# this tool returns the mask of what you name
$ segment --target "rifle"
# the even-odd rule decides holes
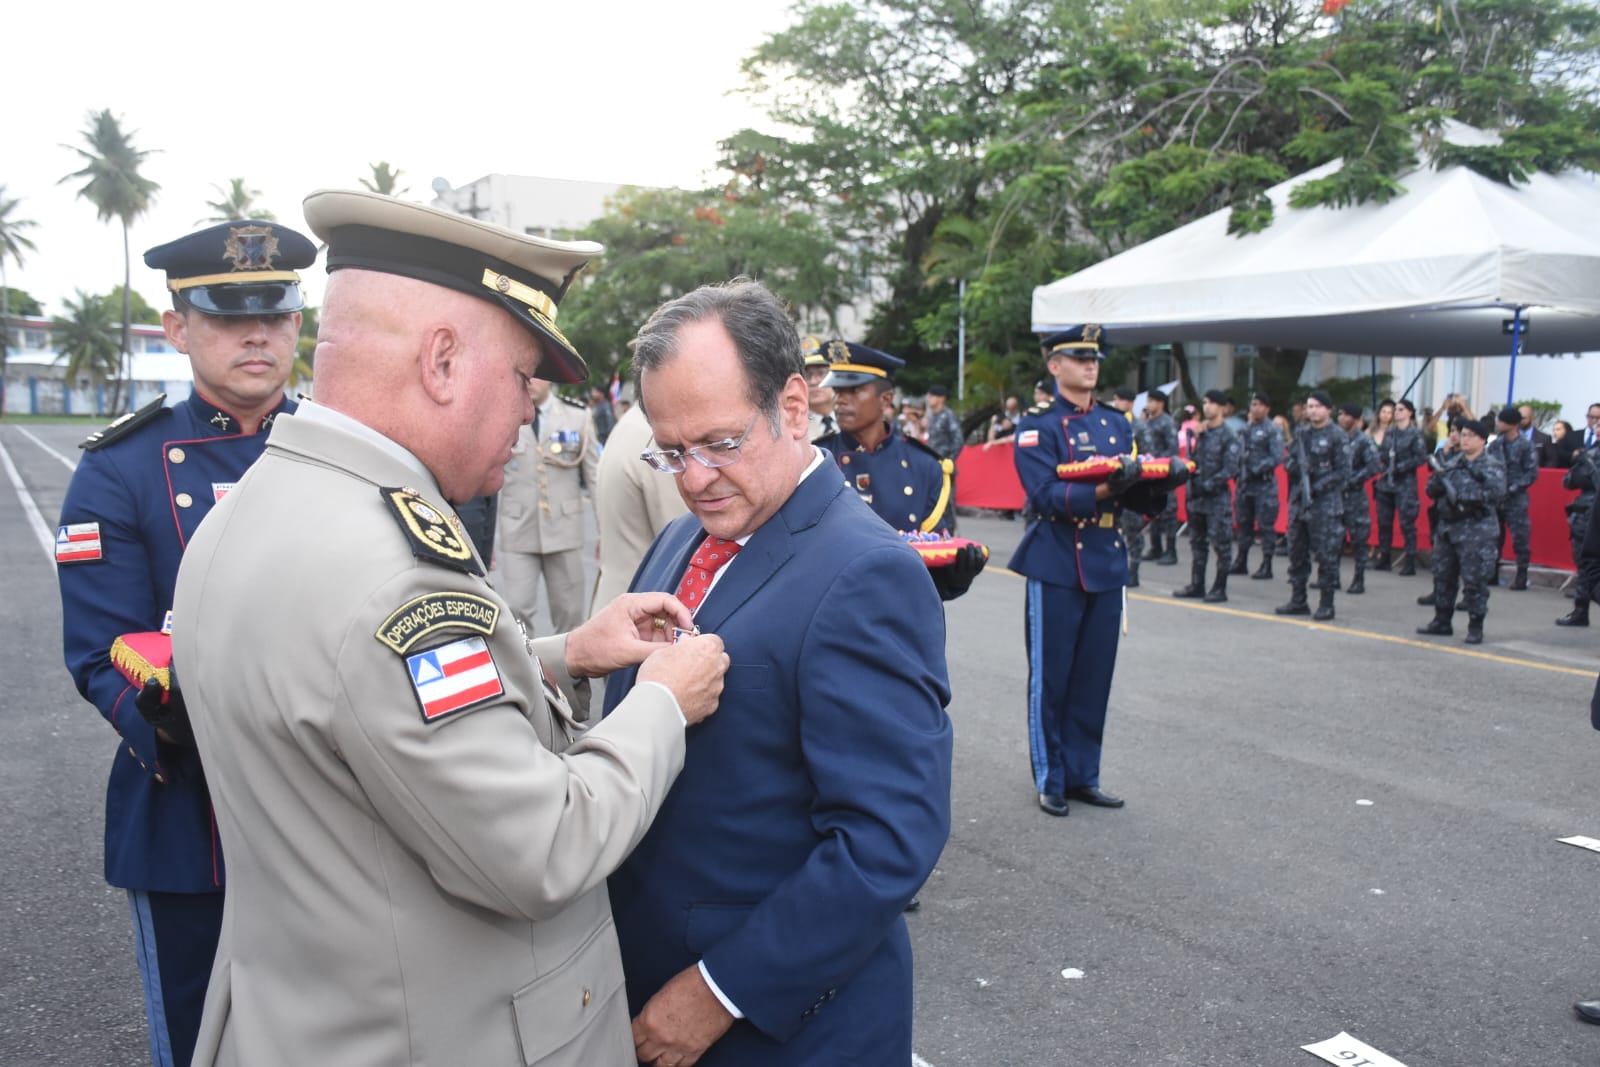
[[[1390,426],[1386,431],[1383,444],[1384,466],[1384,473],[1383,477],[1385,488],[1392,494],[1396,488],[1394,477],[1394,464],[1396,449],[1393,441],[1394,427]]]
[[[1300,492],[1301,506],[1307,509],[1311,507],[1313,499],[1312,485],[1309,473],[1309,461],[1304,446],[1304,436],[1305,430],[1294,436],[1292,444],[1299,467],[1299,477],[1296,489]]]
[[[1442,488],[1446,502],[1453,511],[1459,509],[1456,489],[1448,474],[1463,465],[1464,457],[1462,453],[1452,453],[1448,459],[1441,459],[1438,453],[1429,456],[1428,463],[1431,470],[1437,475]]]

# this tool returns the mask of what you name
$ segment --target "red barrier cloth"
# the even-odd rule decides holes
[[[961,507],[1022,511],[1025,502],[1023,490],[1016,473],[1011,442],[998,442],[991,446],[968,446],[957,458],[956,504]],[[1529,489],[1532,564],[1569,571],[1573,568],[1569,529],[1564,508],[1578,493],[1561,487],[1564,470],[1541,468],[1537,482]],[[1418,549],[1432,549],[1427,519],[1428,499],[1424,491],[1429,470],[1425,466],[1417,471],[1420,507],[1418,521]],[[1280,505],[1277,531],[1287,532],[1288,488],[1286,471],[1281,466],[1277,471]],[[1378,544],[1376,508],[1369,480],[1367,493],[1372,513],[1371,545]],[[1186,488],[1178,489],[1180,522],[1186,519]],[[1398,515],[1395,520],[1393,543],[1397,549],[1401,544]],[[1511,559],[1509,536],[1502,550],[1502,558]]]

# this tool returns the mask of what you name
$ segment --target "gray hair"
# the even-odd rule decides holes
[[[632,370],[638,402],[649,414],[641,384],[644,371],[657,369],[678,356],[677,338],[683,326],[709,319],[719,320],[733,341],[744,369],[747,398],[768,418],[775,435],[779,428],[778,396],[792,375],[804,375],[804,361],[798,331],[781,300],[761,283],[742,277],[723,283],[707,285],[665,303],[654,312],[629,345],[633,352]]]

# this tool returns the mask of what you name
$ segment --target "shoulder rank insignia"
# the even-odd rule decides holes
[[[467,631],[487,636],[494,632],[500,610],[497,604],[485,597],[467,593],[442,591],[417,597],[404,604],[383,621],[375,635],[379,641],[397,653],[406,654],[415,646],[443,634]]]
[[[1054,401],[1049,401],[1036,403],[1027,410],[1027,414],[1032,415],[1038,415],[1046,413],[1054,406]]]
[[[454,529],[444,514],[410,488],[380,487],[379,494],[408,539],[417,558],[474,575],[482,575],[482,570],[464,536]]]
[[[87,451],[98,450],[119,440],[158,417],[165,410],[166,393],[162,393],[142,408],[124,414],[102,429],[90,434],[78,447]]]
[[[576,398],[560,395],[559,397],[561,401],[575,408],[582,410],[587,410],[587,405],[582,401]]]

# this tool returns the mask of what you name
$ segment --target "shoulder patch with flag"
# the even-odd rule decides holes
[[[95,561],[103,559],[102,542],[98,522],[65,525],[58,527],[55,549],[56,563]]]
[[[424,722],[433,722],[456,713],[485,703],[503,695],[504,691],[496,664],[484,638],[473,635],[405,658],[414,691],[419,701]]]
[[[1034,447],[1038,445],[1039,433],[1038,429],[1031,429],[1020,432],[1017,436],[1016,441],[1017,447]]]

